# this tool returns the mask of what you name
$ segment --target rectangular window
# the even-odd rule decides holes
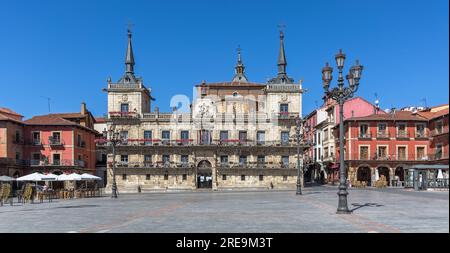
[[[241,155],[239,158],[239,165],[242,167],[246,166],[247,162],[247,156]]]
[[[280,113],[284,114],[282,113],[288,113],[288,104],[280,104]]]
[[[241,175],[241,181],[245,181],[245,175]]]
[[[282,156],[281,159],[282,167],[284,168],[288,168],[289,166],[289,156]]]
[[[328,147],[325,147],[324,150],[324,158],[328,158],[329,154],[329,150]]]
[[[121,155],[120,160],[123,165],[127,165],[128,163],[128,155]]]
[[[289,132],[285,131],[281,132],[281,144],[284,145],[288,145],[289,143]]]
[[[151,179],[151,175],[150,174],[146,174],[146,180],[150,180]]]
[[[327,141],[329,136],[329,132],[327,128],[325,131],[324,129],[324,141]]]
[[[61,133],[59,132],[52,132],[52,136],[49,139],[50,144],[60,144],[61,142]]]
[[[41,159],[41,154],[39,153],[33,153],[32,155],[32,159],[38,161]]]
[[[170,131],[162,131],[162,143],[164,144],[168,144],[170,140]]]
[[[424,160],[426,159],[425,154],[425,147],[416,147],[416,154],[417,160]]]
[[[164,180],[168,180],[168,174],[164,174]]]
[[[264,176],[263,175],[259,175],[259,181],[263,181],[264,180]]]
[[[200,140],[201,144],[207,145],[211,144],[211,131],[207,130],[201,130],[200,133],[200,138],[201,138]]]
[[[122,180],[127,180],[127,174],[122,174]]]
[[[223,174],[222,177],[223,182],[224,181],[227,180],[227,175]]]
[[[121,108],[120,106],[121,110],[121,112],[129,112],[129,105],[127,104],[121,104]]]
[[[378,147],[378,151],[377,153],[378,159],[382,159],[383,160],[387,159],[387,147],[385,146],[380,146]]]
[[[182,180],[185,181],[187,180],[187,174],[183,174],[182,176]]]
[[[21,156],[20,152],[16,152],[15,157],[16,160],[19,160],[20,158],[20,154]]]
[[[223,142],[227,140],[228,140],[228,131],[220,131],[220,141]]]
[[[77,145],[78,147],[82,147],[82,141],[81,136],[79,133],[77,136]]]
[[[442,158],[443,154],[443,145],[441,144],[437,144],[436,146],[435,159],[437,160]]]
[[[225,156],[221,156],[220,159],[220,165],[223,166],[228,166],[228,157],[226,154]]]
[[[409,136],[407,136],[406,124],[398,124],[397,127],[397,137],[401,138],[405,138]]]
[[[152,143],[152,131],[146,130],[148,131],[144,131],[144,144],[147,145],[151,145]]]
[[[398,160],[406,160],[406,147],[397,147],[397,152]]]
[[[245,131],[239,131],[239,142],[246,142],[247,140],[247,132]]]
[[[443,122],[441,121],[436,121],[436,128],[435,126],[436,130],[436,134],[440,134],[443,133]]]
[[[425,136],[425,124],[417,124],[416,127],[416,137],[419,138],[424,138]]]
[[[20,139],[22,139],[20,137],[20,133],[17,129],[16,131],[15,138],[15,143],[20,143]]]
[[[169,166],[170,164],[170,155],[163,155],[162,157],[162,161],[164,166]]]
[[[120,131],[120,137],[122,141],[121,145],[122,144],[127,145],[128,143],[128,131]]]
[[[370,138],[369,127],[367,124],[364,124],[360,125],[360,138]]]
[[[189,131],[181,131],[181,142],[184,144],[188,144],[189,142]]]
[[[146,167],[150,167],[152,164],[152,155],[148,154],[146,155],[144,155],[144,166]]]
[[[379,123],[378,126],[377,137],[381,138],[385,138],[388,137],[387,126],[387,124],[385,123]]]
[[[263,131],[258,131],[257,134],[257,144],[264,144],[265,142],[265,132]]]
[[[259,155],[257,158],[257,163],[258,167],[264,167],[265,163],[265,156],[263,155]]]
[[[53,165],[61,165],[61,160],[60,156],[61,158],[60,154],[53,154]]]
[[[181,164],[183,167],[187,167],[189,162],[189,156],[187,155],[181,155],[181,161],[180,159]]]
[[[287,181],[287,176],[285,174],[283,177],[283,181]]]
[[[33,140],[33,145],[40,145],[41,143],[40,136],[40,132],[33,132],[32,136]]]
[[[360,160],[369,160],[369,147],[367,146],[360,146]]]

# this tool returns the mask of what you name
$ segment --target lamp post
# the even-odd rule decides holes
[[[115,126],[113,124],[109,129],[108,131],[103,131],[103,133],[107,140],[107,145],[110,145],[112,148],[113,159],[112,164],[113,181],[112,186],[112,198],[116,198],[118,197],[117,193],[116,174],[115,160],[116,152],[116,146],[120,144],[122,142],[122,138],[120,136],[120,132],[115,130]]]
[[[296,195],[302,195],[302,191],[303,173],[303,159],[300,159],[300,153],[303,153],[303,147],[305,144],[303,139],[305,131],[308,132],[309,127],[304,125],[304,120],[297,116],[296,119],[296,126],[295,130],[296,132],[294,136],[296,140],[297,150],[297,176],[296,191]]]
[[[349,85],[348,87],[344,87],[344,81],[343,72],[344,62],[346,57],[340,48],[338,55],[337,53],[335,57],[338,70],[338,83],[337,87],[330,89],[330,85],[332,78],[332,69],[327,62],[325,66],[322,70],[322,74],[323,86],[326,96],[338,101],[339,107],[339,136],[340,164],[339,173],[340,171],[340,181],[338,194],[339,198],[337,213],[340,214],[349,214],[352,212],[348,209],[347,198],[348,193],[347,190],[346,174],[344,162],[344,130],[343,113],[345,101],[352,97],[357,90],[358,90],[359,82],[363,68],[364,67],[360,65],[358,60],[356,60],[356,65],[350,68],[349,73],[346,77]]]

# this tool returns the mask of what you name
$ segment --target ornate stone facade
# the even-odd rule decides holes
[[[112,163],[116,163],[116,179],[119,192],[131,192],[157,190],[190,190],[198,188],[226,189],[239,188],[295,188],[297,177],[296,156],[296,144],[293,139],[296,117],[302,114],[302,83],[295,84],[286,74],[286,59],[284,53],[283,35],[280,36],[280,56],[278,62],[279,75],[266,84],[249,82],[244,72],[244,66],[239,52],[235,76],[231,82],[211,83],[202,82],[196,86],[197,95],[192,104],[187,103],[188,97],[174,97],[171,102],[181,103],[181,108],[168,113],[161,113],[157,107],[152,112],[150,104],[152,98],[150,89],[144,86],[142,79],[134,77],[134,58],[131,47],[131,34],[130,32],[126,61],[126,74],[116,83],[109,81],[106,91],[108,95],[108,111],[107,126],[120,131],[124,141],[116,148],[116,158],[108,147],[108,183],[106,189],[111,191],[112,175]]]

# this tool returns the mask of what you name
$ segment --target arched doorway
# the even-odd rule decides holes
[[[357,181],[360,181],[367,182],[367,186],[371,186],[371,171],[369,167],[359,167],[357,171]]]
[[[398,177],[399,182],[400,181],[404,181],[404,168],[402,167],[397,167],[395,170],[395,176]]]
[[[210,162],[206,160],[202,160],[204,161],[200,161],[197,167],[197,188],[212,188],[212,167]]]
[[[18,181],[15,181],[15,183],[12,183],[12,190],[14,191],[18,190],[22,183]],[[16,178],[20,177],[20,173],[19,171],[15,171],[12,177],[15,178]]]
[[[390,179],[389,172],[389,168],[385,167],[379,167],[378,170],[380,180],[382,176],[384,176],[387,182],[387,185],[390,186]]]

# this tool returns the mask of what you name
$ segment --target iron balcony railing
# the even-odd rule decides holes
[[[68,166],[85,167],[85,161],[79,160],[62,159],[58,160],[59,159],[49,160],[45,160],[33,159],[29,159],[28,162],[30,166]]]
[[[403,139],[409,139],[410,137],[408,132],[404,131],[399,131],[398,133],[397,131],[396,138]]]
[[[122,112],[118,111],[120,112],[109,112],[110,119],[111,118],[138,118],[139,116],[140,115],[136,112]]]
[[[63,141],[59,138],[52,137],[50,136],[48,140],[49,141],[49,145],[57,146],[60,145],[64,145]]]
[[[359,133],[358,138],[363,139],[371,139],[372,137],[371,133]]]
[[[425,138],[425,139],[429,137],[428,134],[427,134],[424,132],[417,132],[416,131],[415,138],[419,138],[417,139],[421,138]]]
[[[377,133],[377,138],[380,139],[386,139],[390,138],[390,136],[389,132],[385,131],[380,131],[378,132]]]
[[[448,153],[439,153],[429,154],[425,155],[421,153],[395,154],[378,154],[356,153],[353,152],[345,154],[346,160],[351,160],[374,161],[431,161],[444,159],[448,159],[449,157]]]
[[[263,146],[278,147],[276,146],[285,147],[294,147],[298,144],[296,142],[291,140],[275,141],[249,140],[251,139],[242,140],[238,139],[224,139],[220,140],[214,139],[211,141],[205,141],[189,139],[179,139],[175,140],[163,139],[127,139],[122,141],[119,145],[124,147],[129,146]],[[103,146],[107,144],[107,140],[103,138],[94,140],[97,146]],[[311,145],[306,142],[301,145]]]
[[[0,158],[0,165],[11,165],[24,166],[28,166],[29,164],[29,160],[23,159],[5,158]]]

